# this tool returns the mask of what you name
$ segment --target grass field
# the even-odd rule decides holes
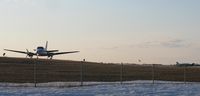
[[[34,65],[35,67],[35,74],[36,80],[38,83],[47,82],[57,82],[76,81],[80,81],[81,68],[81,64],[83,64],[82,69],[83,67],[83,80],[86,81],[104,81],[108,82],[119,81],[121,80],[121,76],[123,81],[144,80],[152,80],[153,77],[155,80],[174,81],[183,81],[185,80],[189,82],[189,81],[198,82],[200,81],[200,67],[185,67],[187,68],[168,65],[155,65],[153,69],[152,64],[146,65],[141,65],[131,64],[133,65],[128,64],[124,64],[123,69],[123,75],[121,75],[121,65],[119,64],[107,64],[91,62],[72,61],[66,60],[55,60],[37,59],[15,58],[0,57],[0,82],[24,83],[30,83],[34,82]]]

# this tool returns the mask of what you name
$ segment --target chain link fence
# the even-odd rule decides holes
[[[45,86],[49,87],[54,86],[60,87],[75,86],[84,86],[96,84],[102,84],[113,83],[113,82],[121,84],[127,84],[131,83],[136,84],[159,84],[172,83],[177,84],[198,83],[200,80],[199,72],[200,74],[200,67],[196,66],[182,66],[168,65],[148,64],[144,65],[128,64],[103,64],[90,62],[80,61],[81,62],[73,61],[50,60],[30,59],[24,59],[20,61],[7,62],[1,59],[0,68],[0,86],[29,86],[40,87]]]

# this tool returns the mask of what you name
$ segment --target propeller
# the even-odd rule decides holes
[[[27,52],[26,59],[29,55],[29,53],[28,49],[26,49]]]
[[[26,49],[27,53],[29,53],[28,49]]]
[[[28,51],[30,50],[26,49],[27,52],[25,53],[27,54],[26,57],[27,58],[28,57],[32,58],[33,56],[34,55],[30,52]]]

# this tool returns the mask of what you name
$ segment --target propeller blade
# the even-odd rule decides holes
[[[28,49],[26,49],[27,53],[29,53]]]

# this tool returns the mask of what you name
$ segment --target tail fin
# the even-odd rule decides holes
[[[45,48],[47,51],[48,45],[48,41],[46,41],[46,45]]]

